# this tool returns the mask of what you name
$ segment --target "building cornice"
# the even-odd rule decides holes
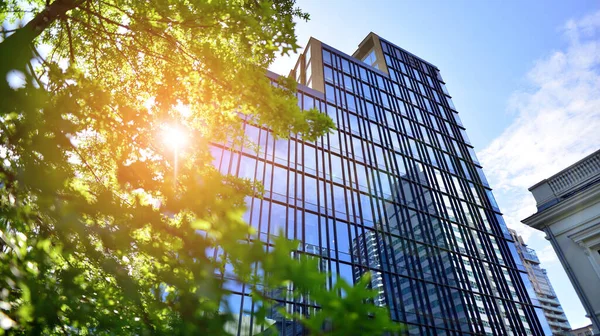
[[[543,210],[556,204],[563,201],[577,192],[597,183],[600,183],[600,149],[556,174],[548,178],[543,180],[528,189],[530,190],[536,200],[538,211]]]
[[[580,245],[585,246],[596,246],[600,245],[600,213],[595,219],[594,223],[590,226],[569,236],[574,242]]]
[[[544,210],[538,212],[527,218],[522,220],[522,223],[539,230],[543,230],[543,228],[564,218],[582,209],[600,201],[600,184],[597,184],[585,190]]]

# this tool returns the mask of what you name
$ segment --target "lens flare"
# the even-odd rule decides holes
[[[161,128],[161,139],[164,145],[172,151],[173,157],[173,180],[174,186],[177,180],[179,169],[179,157],[181,153],[187,145],[189,141],[189,136],[185,129],[177,125],[164,124]]]
[[[187,144],[189,139],[187,133],[181,127],[170,125],[163,126],[161,134],[162,142],[169,148],[176,151],[181,151]]]

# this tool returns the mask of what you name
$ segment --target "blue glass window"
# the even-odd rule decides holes
[[[346,97],[348,108],[351,111],[356,112],[356,105],[355,101],[354,96],[348,93],[347,92]]]
[[[275,203],[271,203],[270,229],[270,234],[273,235],[278,236],[280,232],[285,232],[286,216],[287,209],[285,206]]]
[[[287,189],[287,170],[283,168],[276,166],[275,165],[273,172],[273,178],[274,182],[273,187],[273,192],[278,193],[282,195],[286,195]]]
[[[305,215],[305,221],[304,219],[305,227],[305,244],[309,244],[315,246],[319,246],[319,219],[317,215],[306,212]]]
[[[328,84],[326,84],[326,93],[325,95],[328,101],[333,102],[335,102],[335,91],[334,87]]]
[[[360,194],[360,199],[362,214],[362,219],[366,222],[372,222],[373,220],[373,215],[371,207],[370,198],[369,196],[362,194]]]
[[[331,64],[331,56],[330,52],[324,49],[323,50],[323,62],[326,64]]]
[[[489,184],[482,169],[480,167],[476,167],[476,170],[480,178],[483,185],[485,186],[489,186]]]
[[[345,192],[344,188],[337,186],[333,186],[334,192],[334,204],[335,210],[336,212],[345,214],[347,213],[346,209]]]

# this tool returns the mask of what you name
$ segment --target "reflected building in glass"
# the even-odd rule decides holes
[[[245,124],[246,135],[260,145],[260,149],[213,146],[214,165],[223,173],[262,181],[266,191],[263,199],[248,197],[246,219],[258,231],[260,239],[268,242],[281,231],[289,238],[302,241],[298,252],[319,257],[321,270],[330,274],[328,286],[332,287],[338,276],[353,284],[365,273],[370,273],[372,287],[381,293],[374,303],[389,308],[391,318],[407,326],[406,333],[413,335],[542,335],[550,333],[540,322],[543,313],[537,300],[528,294],[533,288],[464,129],[437,67],[372,33],[361,42],[352,57],[311,37],[291,74],[299,82],[298,99],[302,109],[316,108],[334,119],[338,130],[313,142],[306,142],[293,135],[288,139],[275,139],[266,128]],[[247,313],[256,310],[245,286],[233,285],[230,305],[240,316],[236,326],[228,329],[240,335],[268,334],[267,326],[255,326]],[[309,314],[318,308],[307,298],[293,299],[289,292],[294,288],[287,288],[271,295],[288,311]],[[305,331],[298,322],[287,320],[273,309],[267,320],[279,329],[279,335],[303,335]]]

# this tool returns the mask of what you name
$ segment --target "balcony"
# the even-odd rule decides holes
[[[538,299],[543,303],[554,307],[555,306],[560,306],[560,302],[555,298],[551,299],[550,298],[539,295],[538,294]]]
[[[560,315],[564,315],[564,312],[561,306],[556,307],[554,306],[543,306],[543,309],[547,311],[549,311],[555,314]]]
[[[548,320],[549,325],[554,327],[556,328],[560,328],[568,330],[572,329],[570,327],[570,326],[565,323],[556,321]]]
[[[522,254],[524,259],[534,263],[539,264],[540,262],[535,251],[536,250],[534,250],[530,248],[526,248],[522,250]]]
[[[533,195],[537,203],[538,213],[560,202],[572,191],[584,185],[597,177],[597,172],[600,167],[600,149],[569,167],[551,177],[544,180],[529,188]]]
[[[565,323],[568,321],[565,315],[563,314],[559,314],[547,311],[546,310],[545,315],[548,319],[553,319],[560,323]]]

